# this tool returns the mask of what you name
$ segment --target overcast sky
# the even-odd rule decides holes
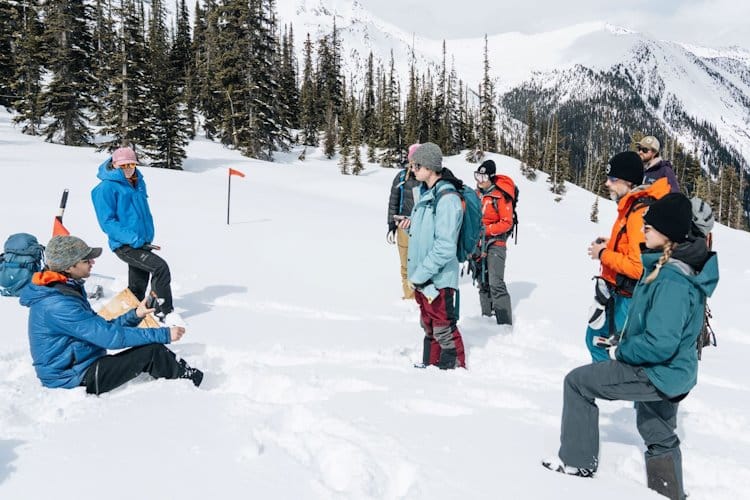
[[[750,3],[746,0],[632,0],[622,1],[600,0],[521,0],[517,1],[499,0],[358,0],[373,14],[403,29],[434,39],[470,37],[513,31],[532,33],[547,31],[588,21],[604,21],[648,33],[658,38],[713,47],[738,45],[750,51]]]

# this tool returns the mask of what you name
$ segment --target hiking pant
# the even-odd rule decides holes
[[[647,462],[652,458],[670,454],[673,459],[674,471],[679,491],[683,491],[680,441],[675,433],[678,404],[663,398],[648,378],[643,368],[629,365],[618,361],[611,361],[591,364],[579,367],[569,372],[564,381],[564,396],[559,457],[566,465],[594,470],[598,468],[599,443],[598,408],[594,399],[635,401],[638,430],[647,448],[645,456]]]
[[[435,365],[444,369],[451,369],[457,367],[465,367],[465,355],[462,337],[456,325],[458,319],[455,304],[456,291],[451,288],[439,289],[439,294],[431,303],[418,289],[415,293],[415,298],[420,308],[420,322],[425,334],[423,345],[423,365]]]
[[[142,346],[134,347],[112,355],[107,355],[94,362],[86,371],[80,385],[85,386],[87,393],[98,395],[112,390],[124,384],[144,372],[149,373],[152,377],[172,379],[179,378],[185,374],[186,363],[178,362],[174,353],[162,344],[148,344]]]
[[[613,292],[613,302],[610,310],[606,311],[606,315],[604,325],[599,329],[594,329],[588,326],[586,332],[586,345],[590,352],[593,362],[598,362],[609,361],[610,359],[607,349],[595,345],[592,338],[596,336],[605,337],[609,337],[611,333],[615,333],[619,334],[624,326],[628,311],[631,298],[623,296]],[[610,333],[610,327],[611,323],[614,315],[614,327]]]
[[[143,300],[149,280],[151,274],[151,288],[159,298],[164,300],[161,309],[166,315],[174,310],[171,288],[171,275],[168,265],[164,259],[146,249],[135,249],[126,245],[115,250],[116,255],[129,266],[129,288],[139,301]]]
[[[409,237],[408,232],[398,227],[396,232],[397,244],[400,260],[401,277],[402,281],[403,295],[403,299],[414,299],[414,292],[408,285],[408,281],[407,262]]]
[[[494,313],[498,324],[512,324],[512,319],[511,300],[504,279],[507,250],[506,246],[494,245],[489,248],[483,264],[487,267],[487,278],[488,282],[480,288],[479,293],[482,315],[491,316],[494,310]]]

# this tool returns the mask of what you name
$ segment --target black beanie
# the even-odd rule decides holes
[[[490,159],[491,160],[485,160],[479,167],[475,173],[488,175],[492,177],[496,175],[496,166],[494,161]]]
[[[690,201],[687,197],[680,193],[670,193],[653,203],[644,214],[644,223],[651,226],[675,243],[680,243],[685,241],[691,228],[692,220],[692,206]]]
[[[644,175],[643,170],[643,163],[638,154],[632,151],[627,151],[618,153],[611,158],[606,168],[606,175],[627,181],[637,186],[642,184]]]

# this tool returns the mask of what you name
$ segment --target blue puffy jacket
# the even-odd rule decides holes
[[[91,194],[99,225],[109,238],[109,246],[113,251],[122,246],[127,245],[133,248],[141,248],[144,244],[151,243],[154,237],[154,227],[153,218],[148,204],[146,186],[140,170],[136,170],[137,181],[135,188],[131,185],[121,170],[108,168],[111,164],[111,157],[99,166],[97,177],[102,181],[93,189]]]
[[[630,303],[626,325],[616,355],[618,360],[634,366],[642,366],[652,384],[670,399],[688,393],[697,383],[698,362],[696,344],[704,319],[705,298],[713,294],[719,279],[717,255],[711,254],[698,261],[700,272],[695,272],[693,267],[678,259],[680,250],[684,249],[695,254],[698,247],[703,246],[702,252],[706,255],[706,240],[698,239],[693,242],[686,243],[673,252],[673,257],[661,269],[656,279],[651,284],[644,284],[643,277],[636,287]],[[644,278],[655,268],[661,253],[643,253]]]
[[[73,388],[79,386],[88,367],[98,359],[106,355],[106,349],[118,349],[154,343],[168,344],[170,340],[170,329],[166,327],[145,329],[135,327],[140,321],[133,310],[114,320],[107,321],[94,312],[85,296],[84,288],[80,283],[70,280],[64,281],[64,276],[48,272],[35,274],[34,281],[22,290],[19,303],[30,308],[28,333],[32,358],[37,375],[44,386],[52,388]],[[40,279],[40,275],[57,275],[51,279]],[[47,285],[39,285],[40,282],[47,282]]]
[[[448,288],[458,289],[459,264],[456,255],[458,238],[463,218],[463,207],[459,196],[445,195],[440,198],[434,211],[433,207],[437,193],[446,190],[455,190],[454,186],[446,181],[439,181],[429,190],[424,184],[414,189],[415,204],[411,216],[410,234],[407,267],[409,280],[416,284],[431,283],[422,290],[429,299],[437,296],[437,289]]]

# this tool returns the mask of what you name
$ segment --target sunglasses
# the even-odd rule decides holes
[[[649,148],[642,147],[638,147],[637,150],[638,152],[647,153],[651,151],[651,149]]]
[[[125,169],[127,169],[136,168],[137,164],[135,163],[129,163],[127,164],[122,164],[118,166],[118,168]]]
[[[477,182],[487,182],[489,179],[489,175],[475,172],[474,177]]]
[[[619,178],[611,176],[607,176],[607,179],[608,181],[613,183],[618,181],[619,179]]]

